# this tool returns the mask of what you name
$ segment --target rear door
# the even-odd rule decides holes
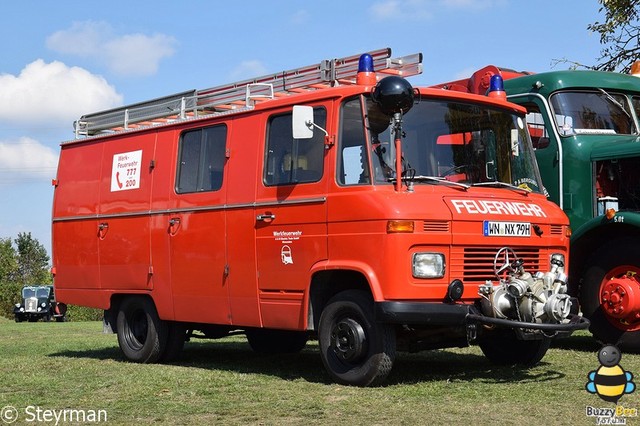
[[[151,165],[155,150],[155,131],[138,135],[134,140],[127,136],[111,140],[104,144],[102,167],[102,179],[100,185],[100,200],[99,221],[93,235],[98,241],[101,284],[102,289],[148,289],[152,288],[150,250],[150,220],[149,211],[153,174]]]

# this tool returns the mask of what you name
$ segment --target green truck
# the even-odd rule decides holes
[[[508,100],[527,108],[527,122],[543,180],[550,199],[557,203],[569,217],[572,226],[569,287],[570,294],[579,298],[583,314],[591,321],[590,330],[598,340],[619,345],[628,350],[640,351],[640,78],[633,75],[605,72],[572,70],[537,73],[518,72],[493,66],[488,66],[474,73],[470,78],[437,85],[441,88],[481,94],[502,90],[501,83]]]

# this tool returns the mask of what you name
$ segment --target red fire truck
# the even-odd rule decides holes
[[[62,143],[53,204],[53,268],[59,301],[103,309],[105,324],[116,334],[124,357],[140,363],[174,360],[189,337],[217,338],[244,331],[251,347],[258,352],[297,352],[313,337],[318,339],[322,361],[333,380],[363,387],[382,382],[391,370],[397,350],[420,350],[478,343],[488,358],[497,363],[534,364],[544,356],[552,335],[566,335],[589,324],[577,314],[577,303],[565,293],[569,230],[567,217],[556,205],[546,200],[524,120],[525,109],[499,98],[414,87],[404,78],[422,72],[421,53],[393,59],[389,48],[205,90],[195,90],[81,117],[75,124],[76,139]]]

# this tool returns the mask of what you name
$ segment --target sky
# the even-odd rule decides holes
[[[60,143],[74,138],[72,122],[85,114],[193,89],[202,89],[318,63],[324,60],[390,47],[394,57],[422,52],[424,72],[410,79],[413,86],[430,85],[462,78],[489,64],[507,68],[537,72],[570,68],[566,60],[586,64],[595,64],[601,48],[598,35],[586,30],[589,24],[603,19],[597,0],[429,0],[217,1],[112,0],[105,2],[87,0],[44,1],[24,0],[3,2],[0,18],[0,201],[0,238],[16,238],[19,232],[30,232],[51,253],[51,209]]]

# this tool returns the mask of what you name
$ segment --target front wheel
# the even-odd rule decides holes
[[[361,386],[379,385],[387,376],[392,368],[396,353],[395,329],[387,324],[377,323],[374,318],[374,306],[372,296],[367,292],[355,290],[348,290],[338,294],[331,299],[322,312],[319,324],[319,343],[322,361],[326,369],[334,380],[342,384]]]
[[[640,244],[630,237],[610,242],[597,250],[588,261],[589,266],[585,269],[580,289],[580,302],[583,313],[591,322],[590,330],[596,339],[606,344],[615,344],[624,349],[632,351],[640,351]]]
[[[514,330],[505,330],[490,333],[478,339],[478,343],[484,355],[493,363],[497,365],[521,365],[527,367],[535,365],[543,358],[550,346],[551,339],[545,338],[537,340],[521,340],[517,339]]]
[[[152,363],[159,360],[165,349],[167,342],[168,331],[166,322],[159,319],[155,306],[149,298],[143,297],[129,297],[122,302],[117,317],[117,331],[118,343],[125,357],[134,362],[147,363]]]

